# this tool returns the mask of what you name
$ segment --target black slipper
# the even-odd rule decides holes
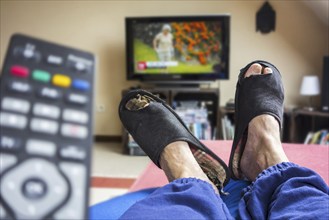
[[[119,106],[119,116],[124,126],[138,144],[156,165],[161,169],[159,162],[160,156],[165,147],[169,144],[176,141],[184,141],[188,143],[193,154],[202,169],[208,177],[221,191],[230,178],[228,168],[222,160],[209,149],[205,146],[191,133],[182,120],[171,107],[166,104],[163,100],[152,94],[143,90],[135,90],[128,93],[122,100]]]
[[[284,91],[280,72],[274,65],[265,61],[255,61],[243,68],[240,72],[236,88],[235,101],[235,124],[236,124],[234,137],[229,164],[229,168],[233,179],[246,179],[242,173],[240,167],[240,161],[246,144],[248,132],[248,125],[251,120],[257,116],[264,114],[272,115],[277,119],[281,130],[282,123],[283,111]],[[273,72],[268,74],[253,75],[245,78],[245,73],[253,63],[258,63],[263,67],[262,71],[267,67],[271,68]]]

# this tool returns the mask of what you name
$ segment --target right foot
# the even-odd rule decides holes
[[[278,121],[274,117],[270,115],[263,114],[256,117],[252,119],[248,126],[248,135],[247,140],[244,151],[242,155],[240,163],[240,167],[242,172],[249,180],[254,181],[259,174],[264,170],[272,166],[280,163],[289,161],[283,150],[282,145],[280,139],[280,130]],[[262,69],[262,65],[256,63],[251,65],[247,72],[246,71],[245,77],[249,77],[252,75],[267,74],[272,73],[272,70],[269,68]]]
[[[160,159],[160,163],[161,167],[166,175],[169,182],[170,182],[176,179],[183,178],[195,178],[200,179],[207,182],[211,184],[216,193],[219,194],[218,189],[202,170],[192,153],[189,146],[186,142],[181,141],[177,141],[172,143],[165,147],[161,155]]]
[[[222,191],[223,187],[229,181],[229,173],[228,168],[224,162],[215,154],[203,144],[192,134],[178,115],[166,104],[161,99],[146,91],[142,90],[136,90],[128,93],[121,101],[119,107],[119,113],[121,121],[125,127],[139,145],[158,167],[164,169],[169,181],[180,178],[194,177],[209,182]]]

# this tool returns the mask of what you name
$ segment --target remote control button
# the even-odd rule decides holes
[[[71,54],[70,53],[67,57],[67,61],[68,66],[75,70],[79,72],[86,72],[84,73],[90,72],[91,69],[93,65],[93,60],[87,59],[83,57],[81,57]]]
[[[87,96],[79,94],[74,93],[70,93],[69,95],[68,93],[67,100],[68,102],[74,104],[85,105],[88,101],[88,100]]]
[[[0,137],[0,149],[3,150],[17,151],[18,150],[22,147],[22,143],[21,139],[8,136],[2,135]]]
[[[43,98],[54,99],[52,100],[58,99],[62,96],[61,92],[59,90],[52,88],[46,87],[44,87],[38,90],[38,95]]]
[[[15,156],[8,154],[3,153],[1,154],[0,155],[0,175],[7,169],[16,164],[17,162],[17,158]]]
[[[25,59],[32,60],[36,62],[38,62],[41,58],[40,52],[36,51],[35,49],[35,45],[33,45],[29,43],[28,43],[24,46],[26,47],[19,46],[14,48],[13,52],[15,52],[12,54],[16,57],[21,57]]]
[[[37,118],[32,118],[31,122],[30,127],[32,131],[41,133],[50,134],[56,134],[58,130],[58,123],[55,121],[43,119]]]
[[[56,153],[56,145],[52,142],[48,141],[44,141],[40,140],[31,139],[27,141],[26,148],[27,153],[31,154],[35,154],[43,156],[54,156]]]
[[[21,93],[30,93],[32,89],[30,85],[30,84],[23,82],[15,81],[13,81],[9,83],[8,86],[9,91]]]
[[[85,213],[84,207],[85,203],[85,190],[86,184],[85,186],[87,176],[86,169],[83,165],[79,164],[66,162],[62,162],[59,166],[60,168],[69,179],[70,185],[71,183],[72,194],[68,201],[66,205],[65,205],[54,215],[55,219],[85,219],[84,213]]]
[[[32,76],[33,80],[41,82],[48,83],[50,81],[51,77],[50,73],[46,71],[40,70],[35,70],[32,72]]]
[[[75,66],[74,66],[77,71],[84,71],[86,69],[86,65],[82,62],[76,62]]]
[[[63,64],[63,58],[59,56],[53,55],[49,55],[47,58],[47,63],[50,64],[59,66]]]
[[[26,44],[22,54],[25,58],[30,59],[34,58],[35,59],[36,59],[40,58],[40,54],[39,52],[35,50],[35,45],[31,44],[27,43],[29,44]]]
[[[83,91],[88,91],[90,89],[90,85],[88,81],[78,79],[74,79],[76,80],[73,80],[72,87],[75,89]]]
[[[71,83],[71,78],[65,75],[57,74],[56,73],[53,77],[52,81],[55,86],[63,87],[66,88],[70,87]]]
[[[27,117],[26,117],[22,115],[15,114],[3,112],[0,112],[0,125],[6,127],[18,129],[25,129],[27,124]]]
[[[16,66],[12,66],[10,69],[10,73],[14,76],[25,78],[29,76],[29,69],[23,66],[15,65]]]
[[[18,166],[14,168],[9,172],[2,176],[2,179],[0,188],[2,197],[14,211],[17,219],[43,219],[51,211],[65,201],[68,193],[69,187],[62,175],[58,172],[57,168],[54,164],[42,159],[34,158],[35,159],[30,159],[23,162]],[[41,186],[41,182],[45,183],[45,187]],[[38,199],[30,196],[35,196],[39,195]],[[32,182],[31,179],[38,180]]]
[[[22,99],[12,98],[10,97],[6,97],[2,99],[2,109],[16,112],[21,113],[28,113],[28,112],[30,108],[30,103],[27,101]]]
[[[23,56],[26,58],[32,58],[34,55],[34,51],[33,50],[25,49],[23,52]]]
[[[86,138],[88,134],[88,130],[87,127],[78,125],[63,123],[61,127],[61,134],[66,137],[76,138],[78,139],[82,139]]]
[[[60,157],[64,159],[82,160],[86,159],[87,156],[84,148],[76,146],[70,145],[69,146],[61,147],[60,152]]]
[[[60,114],[60,111],[59,107],[52,105],[45,104],[41,103],[35,103],[33,109],[33,114],[37,116],[39,116],[51,118],[55,119],[59,118]]]
[[[63,114],[63,119],[64,121],[75,122],[84,124],[88,122],[88,114],[86,112],[82,111],[80,111],[72,109],[64,109]]]
[[[39,199],[45,196],[47,191],[47,186],[45,182],[41,179],[37,178],[33,178],[26,180],[23,184],[23,193],[26,198],[32,200]]]

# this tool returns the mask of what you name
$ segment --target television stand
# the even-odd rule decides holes
[[[148,81],[144,84],[139,87],[150,88],[189,88],[198,88],[202,85],[204,85],[208,86],[212,83],[215,81],[201,81],[203,82],[197,81],[185,81],[187,82],[181,81],[167,81],[169,82],[163,81],[157,81],[151,82],[153,81]]]

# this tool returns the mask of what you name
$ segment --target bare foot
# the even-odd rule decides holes
[[[167,177],[170,182],[176,179],[183,178],[191,178],[189,177],[200,179],[205,181],[211,184],[218,195],[219,193],[217,187],[212,183],[203,171],[195,159],[190,149],[189,145],[185,142],[181,141],[177,141],[172,143],[165,147],[161,155],[160,160],[160,165]]]
[[[264,170],[272,166],[280,163],[289,161],[283,150],[280,138],[280,130],[278,121],[272,116],[263,114],[252,119],[248,126],[248,135],[247,140],[243,154],[241,159],[240,166],[243,173],[249,180],[254,181],[259,174]],[[252,75],[267,74],[272,73],[272,69],[268,68],[263,69],[261,65],[256,63],[251,66],[246,73],[244,77],[249,77]]]

